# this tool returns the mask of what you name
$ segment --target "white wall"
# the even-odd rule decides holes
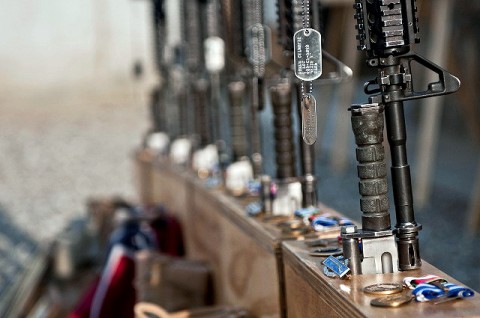
[[[145,0],[26,0],[15,1],[1,0],[0,5],[0,93],[17,94],[19,89],[31,93],[52,91],[62,89],[77,91],[98,91],[104,89],[112,89],[131,84],[132,80],[131,71],[134,59],[140,59],[149,71],[151,70],[150,27],[151,15],[149,9],[151,1]]]
[[[134,198],[136,194],[133,179],[132,151],[138,145],[149,124],[145,94],[153,81],[151,39],[150,0],[0,0],[0,216],[38,241],[47,242],[56,236],[72,218],[84,215],[86,199],[91,196],[116,194]],[[137,58],[143,62],[147,75],[141,80],[133,80],[132,64]]]

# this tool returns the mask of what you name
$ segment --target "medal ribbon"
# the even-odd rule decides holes
[[[430,284],[426,283],[419,283],[415,288],[412,293],[416,300],[416,301],[421,302],[425,302],[433,300],[444,296],[445,292],[440,288]]]
[[[444,287],[448,289],[446,292],[446,297],[453,297],[462,298],[471,297],[474,295],[474,291],[469,288],[462,286],[456,285],[452,283],[447,283],[443,285],[445,286]]]
[[[427,276],[417,277],[405,277],[403,280],[404,285],[406,285],[409,289],[413,289],[418,285],[422,283],[427,283],[442,280],[447,283],[447,281],[436,275],[425,275]]]
[[[447,280],[435,275],[428,275],[421,277],[407,277],[404,279],[404,283],[408,288],[413,289],[413,295],[418,302],[426,302],[441,298],[465,298],[474,296],[474,291],[466,287],[447,282]]]

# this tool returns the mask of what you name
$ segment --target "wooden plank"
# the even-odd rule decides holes
[[[169,212],[178,217],[183,224],[189,218],[188,211],[190,206],[188,201],[189,189],[186,173],[181,171],[180,167],[176,167],[165,161],[158,161],[153,162],[152,191],[153,202],[163,204]]]
[[[332,307],[328,305],[324,299],[315,291],[305,279],[292,268],[290,264],[285,264],[286,291],[287,307],[287,317],[330,317],[332,318],[341,317]]]
[[[240,199],[229,196],[221,189],[210,189],[206,187],[203,180],[197,178],[191,173],[182,171],[166,162],[155,162],[153,188],[156,202],[164,203],[182,222],[184,229],[186,243],[187,257],[194,259],[205,260],[211,264],[214,272],[214,281],[216,293],[215,298],[217,303],[243,306],[259,317],[280,317],[284,309],[282,292],[283,268],[279,263],[281,259],[278,255],[280,248],[279,231],[275,228],[266,226],[255,219],[246,216],[244,207],[252,198]]]
[[[153,174],[152,167],[154,158],[153,154],[149,151],[145,149],[140,149],[135,151],[133,155],[135,168],[134,171],[134,177],[137,190],[138,188],[138,193],[139,199],[141,204],[148,205],[154,203],[152,188],[153,190]]]
[[[272,225],[263,223],[258,219],[247,217],[244,208],[251,198],[240,199],[229,196],[221,189],[209,189],[205,187],[204,182],[189,173],[159,162],[154,168],[159,181],[154,184],[162,186],[162,198],[175,202],[174,205],[182,208],[187,247],[187,255],[191,258],[209,261],[213,269],[217,303],[241,306],[250,309],[255,316],[263,317],[303,317],[326,316],[330,317],[413,316],[461,316],[475,314],[480,314],[480,302],[475,298],[436,306],[413,303],[397,309],[383,309],[370,306],[371,297],[362,292],[363,287],[371,284],[388,281],[401,281],[404,276],[435,274],[446,278],[453,282],[458,282],[425,262],[421,270],[394,274],[357,276],[346,282],[325,277],[320,266],[321,258],[310,257],[302,241],[285,241],[280,231]],[[319,206],[322,211],[337,214],[339,213],[325,206]]]
[[[429,274],[434,274],[445,278],[455,284],[466,285],[461,283],[424,261],[421,269],[412,271],[381,275],[362,275],[354,276],[349,280],[343,280],[328,278],[323,273],[321,262],[324,258],[314,257],[309,256],[303,242],[283,242],[283,258],[285,269],[286,291],[286,302],[288,310],[288,317],[316,317],[320,316],[345,317],[449,317],[480,316],[480,299],[477,295],[472,298],[436,305],[414,302],[398,308],[382,308],[370,306],[370,301],[376,296],[369,296],[362,291],[364,287],[373,284],[387,282],[401,282],[406,276],[421,276]]]
[[[181,217],[185,230],[187,256],[194,259],[207,260],[212,264],[216,278],[215,283],[216,288],[222,296],[217,296],[217,301],[222,304],[235,304],[239,297],[235,283],[238,275],[227,269],[231,266],[233,251],[245,249],[250,251],[248,255],[241,251],[234,258],[243,261],[250,259],[254,263],[263,264],[262,269],[258,268],[256,273],[252,273],[246,284],[251,287],[251,295],[241,303],[247,308],[256,308],[258,300],[265,304],[265,293],[269,293],[268,299],[275,299],[275,314],[282,317],[286,316],[284,274],[281,250],[281,241],[291,239],[305,239],[303,236],[294,237],[284,234],[274,225],[262,222],[260,218],[246,217],[245,206],[256,199],[251,197],[237,198],[227,195],[222,188],[210,189],[205,186],[205,181],[197,178],[191,173],[187,173],[163,162],[155,164],[155,178],[159,181],[154,182],[155,190],[158,199],[167,200],[173,194],[184,193],[185,198],[183,210],[186,214]],[[323,205],[319,205],[320,211],[337,214],[337,212]],[[260,311],[261,316],[270,314]],[[187,190],[179,190],[182,185]]]
[[[219,209],[223,210],[224,215],[233,223],[237,225],[245,234],[251,237],[259,245],[271,254],[275,253],[276,249],[280,249],[280,233],[274,229],[265,224],[263,224],[257,219],[247,216],[245,210],[245,204],[242,204],[241,201],[229,196],[224,193],[217,190],[211,193],[217,201]]]
[[[165,161],[154,161],[146,156],[138,155],[136,159],[141,179],[146,184],[139,184],[141,194],[150,199],[145,201],[165,204],[171,213],[178,217],[183,224],[186,242],[187,256],[193,259],[206,260],[211,264],[214,274],[215,295],[216,303],[243,306],[259,317],[280,317],[282,312],[279,273],[283,274],[283,268],[277,263],[279,259],[275,251],[280,251],[280,242],[275,238],[275,229],[266,230],[258,221],[247,217],[241,201],[226,195],[222,191],[206,188],[203,181],[186,172],[184,172]]]
[[[195,208],[191,210],[190,227],[192,231],[191,241],[187,242],[189,255],[194,259],[208,260],[212,265],[214,272],[214,279],[217,303],[243,306],[251,311],[255,316],[264,317],[280,317],[280,297],[276,259],[274,254],[260,245],[256,239],[248,234],[239,226],[228,218],[221,204],[211,195],[207,195],[202,187],[195,187],[193,193],[193,204]]]

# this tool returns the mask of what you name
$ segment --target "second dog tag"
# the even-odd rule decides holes
[[[304,141],[307,145],[312,145],[316,142],[317,136],[317,117],[316,104],[316,100],[313,95],[307,94],[302,100],[301,104],[302,124],[302,137]]]

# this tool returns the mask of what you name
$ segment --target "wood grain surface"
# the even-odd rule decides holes
[[[183,224],[188,218],[190,204],[188,196],[191,195],[190,184],[185,174],[188,173],[182,168],[173,166],[164,161],[157,161],[153,162],[152,179],[152,195],[155,203],[162,203],[167,209],[171,213],[178,217]]]
[[[266,249],[264,244],[259,244],[258,240],[227,216],[229,210],[222,203],[217,201],[217,197],[212,195],[206,195],[204,189],[195,187],[193,193],[193,207],[190,211],[191,216],[189,220],[192,231],[191,241],[187,242],[188,253],[193,259],[209,260],[214,270],[214,278],[217,303],[241,306],[249,309],[256,317],[280,317],[280,297],[276,259],[275,255],[270,249]]]
[[[245,215],[244,203],[251,200],[241,200],[228,196],[220,189],[209,189],[204,185],[204,181],[195,177],[192,173],[188,173],[170,165],[166,162],[155,162],[153,168],[153,194],[155,201],[164,203],[182,222],[184,229],[186,243],[187,257],[194,259],[209,261],[213,269],[215,289],[216,293],[215,298],[217,304],[224,304],[242,306],[248,309],[257,317],[281,317],[283,299],[280,287],[284,268],[278,263],[282,259],[278,257],[281,247],[274,228],[265,227],[258,221]]]
[[[154,156],[148,150],[140,149],[135,151],[133,155],[135,167],[134,175],[135,183],[140,201],[141,204],[145,205],[149,205],[154,203],[153,192],[153,164]]]
[[[388,282],[396,282],[401,283],[404,277],[411,276],[423,276],[429,274],[434,274],[445,278],[450,282],[466,286],[424,261],[421,269],[393,274],[375,275],[362,275],[354,276],[349,280],[344,280],[329,278],[324,275],[321,261],[325,258],[308,256],[308,250],[303,242],[290,242],[283,242],[283,258],[285,270],[286,290],[286,300],[288,317],[480,317],[480,299],[477,292],[474,297],[435,305],[428,303],[418,303],[414,301],[397,308],[382,308],[371,306],[369,301],[379,296],[369,296],[363,292],[363,288],[369,285]]]
[[[215,297],[217,304],[226,304],[246,307],[257,317],[378,317],[480,317],[480,301],[477,295],[473,298],[436,305],[412,302],[399,308],[381,308],[370,306],[370,300],[376,297],[364,294],[362,290],[367,285],[386,282],[401,282],[404,276],[419,276],[429,274],[435,274],[446,278],[451,282],[462,284],[425,262],[420,270],[395,274],[377,275],[358,275],[349,280],[330,279],[324,275],[320,264],[323,258],[310,257],[302,236],[288,239],[273,225],[264,223],[259,219],[246,216],[245,205],[255,199],[249,198],[235,198],[228,195],[220,188],[212,189],[207,188],[204,181],[197,178],[191,173],[172,166],[165,162],[156,162],[154,166],[152,187],[154,198],[170,207],[184,225],[188,257],[208,261],[214,270]],[[336,211],[320,204],[320,211],[340,215]]]

